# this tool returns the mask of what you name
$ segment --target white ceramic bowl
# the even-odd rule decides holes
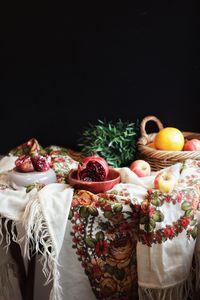
[[[36,183],[41,183],[45,184],[56,183],[57,181],[55,171],[52,169],[47,170],[49,171],[43,172],[29,172],[25,173],[19,172],[15,169],[13,169],[9,174],[9,179],[11,186],[25,186]]]

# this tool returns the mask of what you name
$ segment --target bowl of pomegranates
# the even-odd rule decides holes
[[[31,184],[38,183],[46,184],[55,183],[57,182],[56,175],[54,171],[51,167],[51,158],[47,156],[43,156],[37,155],[32,157],[28,155],[21,155],[15,162],[16,167],[11,171],[10,170],[9,177],[10,185],[14,187],[20,187],[24,186],[25,187]]]
[[[74,169],[70,171],[69,176],[69,184],[76,189],[83,189],[89,191],[93,193],[98,193],[107,191],[111,189],[120,182],[120,175],[118,171],[111,167],[109,167],[105,159],[97,156],[90,156],[83,159],[78,165],[78,169],[74,170]]]

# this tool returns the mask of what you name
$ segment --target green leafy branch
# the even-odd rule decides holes
[[[138,131],[138,122],[134,123],[130,123],[126,121],[119,120],[116,122],[110,122],[99,120],[96,125],[89,124],[88,128],[83,131],[81,138],[81,142],[79,145],[82,149],[83,155],[92,155],[96,154],[106,159],[109,165],[115,167],[121,167],[129,164],[133,160],[135,159],[136,153],[136,143]]]

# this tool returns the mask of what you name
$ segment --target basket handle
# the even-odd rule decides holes
[[[159,119],[156,117],[151,115],[146,117],[145,117],[142,121],[140,125],[140,127],[141,137],[142,137],[146,138],[147,142],[149,138],[148,139],[148,134],[146,132],[146,126],[147,122],[152,121],[154,121],[157,125],[159,129],[159,130],[163,129],[163,125]]]

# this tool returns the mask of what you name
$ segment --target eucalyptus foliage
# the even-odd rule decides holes
[[[84,155],[93,155],[95,154],[102,157],[106,159],[106,160],[110,166],[116,167],[129,166],[130,162],[134,160],[136,155],[136,142],[138,130],[138,122],[134,123],[130,123],[126,121],[119,120],[115,122],[109,121],[111,122],[99,120],[96,125],[89,124],[88,128],[83,131],[81,138],[81,143],[79,144]]]

